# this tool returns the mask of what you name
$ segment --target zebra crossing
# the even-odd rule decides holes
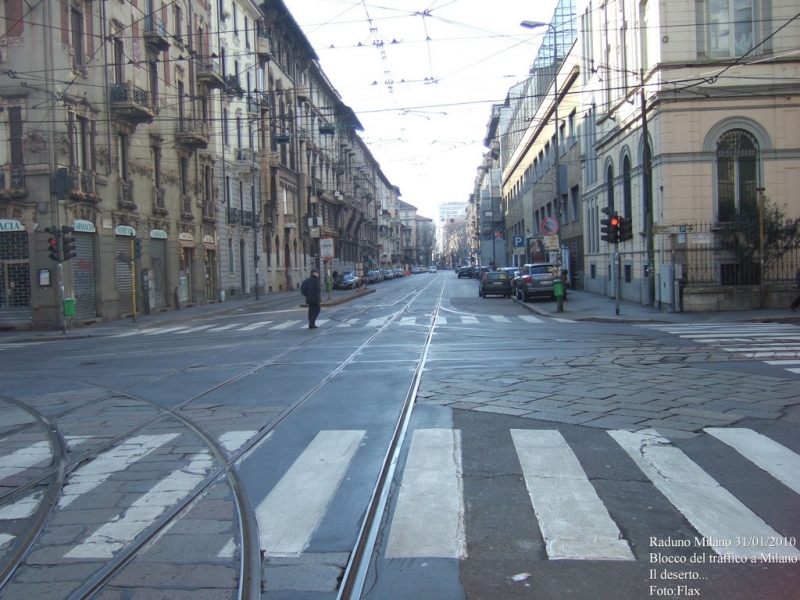
[[[599,560],[647,562],[646,548],[638,550],[623,532],[627,530],[610,515],[626,511],[611,511],[601,498],[569,442],[558,430],[508,429],[510,443],[530,501],[530,519],[534,519],[545,545],[547,560]],[[789,563],[800,559],[795,539],[765,522],[757,513],[759,506],[748,506],[707,473],[717,465],[698,463],[654,429],[638,431],[616,430],[604,432],[604,444],[622,449],[632,461],[626,468],[639,471],[697,533],[698,538],[732,543],[709,547],[717,553],[758,560],[765,553]],[[423,428],[410,431],[407,454],[387,520],[386,559],[431,558],[466,559],[469,524],[466,519],[465,480],[461,430],[445,428]],[[307,551],[324,519],[338,519],[329,510],[338,490],[359,478],[351,470],[368,434],[365,430],[321,430],[304,448],[263,499],[254,499],[261,549],[265,557],[297,557]],[[185,465],[138,492],[138,497],[117,515],[72,544],[58,549],[65,560],[106,560],[135,539],[147,526],[192,491],[212,468],[213,459],[206,450],[187,457]],[[747,428],[706,428],[706,443],[723,443],[734,450],[736,456],[780,483],[794,503],[800,491],[800,455],[767,436]],[[176,434],[141,435],[105,452],[72,473],[65,484],[56,512],[86,509],[77,501],[116,475],[136,467],[137,462],[175,440]],[[13,521],[33,516],[44,492],[37,490],[0,508],[0,554],[14,538]],[[46,462],[41,443],[0,458],[0,472],[6,478],[15,476],[24,465]],[[219,436],[225,447],[234,450],[246,443],[256,431],[235,431]],[[209,549],[220,557],[232,555],[236,543],[230,538]],[[779,540],[774,546],[738,544],[734,540]]]
[[[781,367],[790,372],[800,375],[800,328],[792,324],[778,323],[718,323],[714,324],[674,324],[640,325],[639,327],[666,332],[697,343],[718,348],[726,352],[735,353],[749,358],[758,359],[768,364]]]
[[[121,338],[135,336],[148,337],[166,335],[181,335],[197,333],[225,333],[270,331],[274,332],[307,328],[306,320],[271,321],[267,320],[248,324],[240,322],[223,324],[183,325],[167,326],[155,329],[140,330],[117,334],[110,337]],[[531,315],[505,316],[501,315],[437,315],[436,320],[436,327],[457,326],[474,326],[487,323],[510,324],[521,323],[534,324],[543,324],[547,320]],[[372,328],[380,328],[387,324],[393,316],[367,317],[349,318],[341,321],[324,318],[317,319],[316,325],[332,328],[351,328],[355,327]],[[426,316],[418,317],[402,317],[393,323],[401,327],[430,326],[431,317]],[[560,322],[570,322],[560,318]]]

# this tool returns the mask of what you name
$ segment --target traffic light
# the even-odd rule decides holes
[[[619,241],[624,242],[633,239],[632,226],[632,221],[630,217],[619,217]]]
[[[74,232],[74,228],[66,226],[62,226],[62,236],[61,240],[62,254],[62,261],[68,261],[76,256],[76,250],[75,239],[72,233]]]
[[[58,234],[57,229],[53,228],[46,228],[45,232],[49,234],[48,241],[49,258],[56,262],[61,262],[60,252],[60,248],[58,240]]]
[[[134,258],[137,259],[141,258],[141,241],[138,237],[133,239],[134,247]]]
[[[621,218],[616,215],[611,215],[609,218],[601,219],[601,240],[608,243],[617,244],[620,240],[619,231]]]

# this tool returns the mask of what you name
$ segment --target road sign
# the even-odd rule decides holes
[[[660,226],[656,224],[653,228],[653,234],[673,234],[690,233],[694,230],[692,225],[670,225],[672,226],[664,225]]]
[[[555,235],[546,235],[543,239],[544,248],[549,251],[552,250],[559,250],[558,241],[558,237]]]
[[[541,232],[546,236],[555,235],[558,231],[559,227],[558,223],[555,219],[551,217],[547,217],[541,221],[540,228]]]
[[[524,240],[523,236],[519,235],[515,235],[514,237],[513,235],[512,242],[513,248],[523,248],[524,250]]]
[[[332,237],[324,237],[320,239],[320,256],[324,259],[331,259],[335,257],[334,250],[334,241]]]

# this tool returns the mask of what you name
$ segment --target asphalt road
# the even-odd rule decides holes
[[[44,343],[34,338],[0,346],[3,387],[0,391],[0,598],[337,598],[341,582],[360,570],[355,587],[363,598],[581,599],[670,597],[791,599],[800,596],[797,539],[800,534],[800,441],[796,367],[798,329],[793,323],[603,323],[579,321],[548,311],[546,301],[527,306],[509,299],[477,297],[477,283],[442,272],[383,282],[343,304],[324,306],[316,331],[308,331],[299,298],[288,294],[266,305],[149,324],[145,329],[111,325],[93,330],[90,337]]]

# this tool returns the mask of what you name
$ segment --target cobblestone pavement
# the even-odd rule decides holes
[[[797,382],[792,379],[756,375],[728,370],[721,371],[699,368],[702,363],[746,360],[735,354],[694,347],[690,349],[655,346],[619,349],[592,356],[542,358],[526,362],[517,371],[492,374],[484,372],[451,374],[438,378],[436,372],[426,372],[421,381],[416,401],[463,409],[510,415],[539,420],[612,429],[630,429],[655,428],[665,437],[688,437],[696,435],[705,427],[726,426],[748,418],[800,421],[800,400],[797,393]]]

